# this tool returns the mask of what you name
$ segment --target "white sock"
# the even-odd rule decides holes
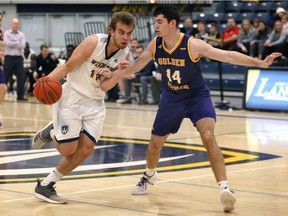
[[[60,180],[63,176],[56,168],[55,170],[54,170],[41,182],[41,186],[46,186],[50,183],[53,182],[57,183],[56,182]]]
[[[147,167],[146,168],[146,175],[150,177],[151,176],[153,176],[155,171],[156,171],[156,168],[150,169]]]
[[[54,131],[53,127],[50,131],[50,135],[53,141],[53,139],[55,134]]]
[[[228,183],[228,181],[226,180],[221,180],[223,181],[219,181],[218,183],[220,190],[222,190],[228,188],[229,188]]]

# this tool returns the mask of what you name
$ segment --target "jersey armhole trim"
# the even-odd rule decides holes
[[[200,55],[199,57],[195,59],[192,54],[190,46],[190,42],[193,38],[194,40],[194,37],[190,37],[188,40],[187,44],[188,52],[190,58],[193,62],[197,62],[201,59]]]
[[[152,55],[152,59],[155,60],[156,46],[156,40],[158,36],[156,36],[155,38],[154,36],[153,43],[153,48]]]

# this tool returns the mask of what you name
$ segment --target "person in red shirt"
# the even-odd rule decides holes
[[[227,28],[222,34],[222,48],[226,50],[236,50],[237,48],[237,41],[239,30],[239,26],[238,28],[235,21],[233,18],[229,18],[227,21]]]

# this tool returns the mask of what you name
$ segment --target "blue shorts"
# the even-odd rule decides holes
[[[6,84],[5,76],[1,65],[0,66],[0,84]]]
[[[210,94],[204,94],[196,97],[192,97],[188,99],[182,101],[176,102],[170,102],[167,100],[165,100],[165,96],[161,98],[161,100],[153,126],[152,133],[154,135],[160,136],[164,136],[172,133],[176,133],[179,129],[182,122],[184,118],[189,118],[194,125],[198,121],[203,118],[208,117],[216,119],[216,115],[215,110],[213,104],[211,100]]]

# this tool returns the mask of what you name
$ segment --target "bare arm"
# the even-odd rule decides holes
[[[218,61],[230,63],[231,64],[247,66],[255,66],[265,68],[269,67],[273,62],[275,58],[276,58],[282,55],[281,53],[273,53],[270,55],[264,60],[262,60],[256,59],[238,52],[232,51],[228,51],[215,48],[211,46],[203,41],[196,39],[194,39],[190,41],[190,50],[193,50],[192,57],[197,58],[200,56],[204,56]]]
[[[100,85],[101,90],[103,91],[107,91],[113,88],[117,83],[125,74],[125,67],[126,69],[129,63],[129,62],[126,57],[126,59],[121,61],[118,65],[118,69],[110,74],[112,75],[111,78],[108,78],[102,81]],[[129,56],[128,54],[127,56]]]
[[[129,74],[135,73],[141,70],[152,58],[153,49],[154,43],[155,42],[151,41],[145,50],[138,59],[129,63],[127,57],[126,60],[121,61],[116,71],[112,73],[112,77],[108,79],[105,79],[101,84],[101,90],[106,91],[107,91],[115,86],[120,79]]]
[[[97,36],[93,35],[93,36],[88,37],[78,45],[69,59],[66,63],[56,68],[47,76],[52,77],[53,77],[59,80],[63,78],[70,72],[75,68],[80,65],[91,56],[96,46],[97,46],[98,40]]]
[[[134,61],[130,63],[126,70],[126,74],[130,74],[139,72],[144,66],[148,64],[152,58],[153,57],[154,43],[155,43],[153,39],[148,45],[147,47],[141,55]]]

